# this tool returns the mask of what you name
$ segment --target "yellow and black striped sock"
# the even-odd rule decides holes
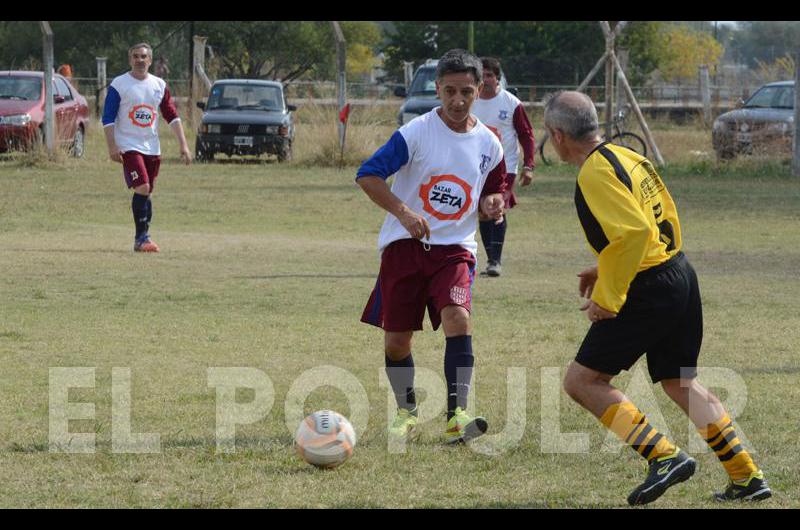
[[[731,479],[735,481],[746,479],[759,470],[749,454],[742,446],[736,434],[731,419],[725,413],[720,419],[704,428],[697,429],[701,436],[716,454]]]
[[[629,400],[611,405],[599,419],[607,428],[613,432],[622,440],[649,461],[653,459],[675,453],[676,446],[649,424],[644,414]]]

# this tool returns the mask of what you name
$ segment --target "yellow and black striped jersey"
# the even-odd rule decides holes
[[[648,160],[634,151],[606,142],[594,149],[580,168],[575,191],[575,203],[579,219],[590,247],[598,256],[598,278],[591,297],[596,304],[612,312],[618,312],[624,304],[630,284],[637,273],[663,263],[681,249],[681,231],[675,204],[659,175]]]

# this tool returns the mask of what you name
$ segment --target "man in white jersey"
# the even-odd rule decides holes
[[[123,164],[123,171],[127,186],[133,189],[132,207],[136,231],[134,243],[134,252],[159,252],[159,247],[149,238],[149,225],[152,219],[152,203],[150,198],[160,166],[160,145],[158,133],[159,114],[163,115],[179,140],[181,159],[187,164],[191,163],[191,155],[177,111],[164,80],[148,73],[152,60],[152,49],[148,43],[140,43],[131,47],[128,52],[131,71],[117,77],[111,82],[105,102],[102,120],[110,159]]]
[[[503,193],[505,189],[505,167],[500,140],[469,112],[481,87],[482,67],[479,59],[463,50],[450,50],[438,62],[436,88],[442,105],[402,126],[358,171],[356,181],[373,201],[388,212],[379,235],[380,273],[361,320],[384,329],[386,370],[397,401],[398,413],[389,428],[390,437],[407,438],[414,434],[417,421],[416,401],[413,384],[414,370],[411,348],[413,332],[421,329],[426,306],[433,329],[443,326],[446,342],[444,361],[448,391],[446,441],[450,443],[467,441],[486,432],[488,425],[483,417],[471,417],[465,412],[474,362],[471,340],[471,288],[474,280],[477,246],[475,235],[479,207],[488,216],[500,222],[503,217]],[[385,181],[395,174],[391,190]]]
[[[488,261],[487,269],[480,274],[495,277],[501,275],[501,260],[508,220],[508,210],[514,207],[517,202],[514,192],[514,186],[519,160],[519,146],[522,145],[523,157],[523,166],[520,175],[520,184],[527,187],[533,179],[535,144],[533,130],[520,100],[512,94],[500,87],[501,67],[499,60],[486,56],[482,60],[483,72],[483,88],[473,107],[473,114],[498,135],[503,146],[507,173],[504,199],[506,212],[502,223],[497,223],[485,216],[480,216],[479,226]]]

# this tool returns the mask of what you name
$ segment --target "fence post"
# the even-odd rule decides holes
[[[48,21],[41,21],[40,23],[43,36],[44,87],[45,101],[45,118],[44,129],[45,141],[48,153],[51,157],[54,153],[55,145],[55,126],[53,102],[53,70],[54,66],[53,47],[54,36]]]
[[[338,80],[337,91],[337,100],[338,104],[337,111],[341,112],[344,108],[347,99],[346,92],[346,41],[339,25],[338,21],[332,21],[336,43]],[[342,120],[338,120],[339,141],[340,147],[343,153],[345,138],[345,125]]]
[[[703,112],[704,122],[707,127],[711,125],[711,99],[710,86],[709,69],[707,65],[701,65],[699,68],[700,89],[703,108]]]
[[[604,111],[605,119],[605,139],[610,141],[612,134],[613,106],[614,65],[611,56],[614,46],[614,38],[611,34],[606,36],[606,52],[607,56],[605,72],[605,107]]]
[[[414,63],[411,61],[403,61],[404,77],[404,84],[407,91],[410,87],[410,85],[413,78],[413,69]]]
[[[798,66],[795,70],[795,82],[794,117],[794,125],[793,152],[792,173],[795,177],[800,176],[800,96],[800,50],[798,50],[795,55],[795,64]]]
[[[100,119],[107,90],[106,86],[107,82],[106,73],[106,69],[107,57],[96,57],[97,71],[97,82],[95,107],[97,119]]]
[[[200,72],[204,72],[204,66],[205,52],[207,37],[193,35],[192,69],[190,79],[190,89],[188,95],[188,116],[190,119],[190,124],[194,126],[196,119],[195,113],[199,112],[196,107],[195,103],[197,100],[197,93],[201,91],[205,93],[208,89],[204,79],[201,78]]]
[[[626,95],[625,97],[624,89],[621,86],[621,82],[618,76],[615,90],[616,94],[616,107],[618,111],[624,108]],[[625,71],[627,76],[629,51],[626,49],[620,48],[617,53],[617,58],[623,71]]]

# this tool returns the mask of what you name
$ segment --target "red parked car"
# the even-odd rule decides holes
[[[28,149],[43,138],[43,125],[45,113],[45,105],[43,85],[44,72],[26,71],[0,71],[0,153],[12,149]],[[66,145],[73,156],[82,157],[84,153],[86,126],[87,128],[89,112],[86,100],[62,75],[53,74],[54,113],[56,120],[56,137],[62,145]]]

